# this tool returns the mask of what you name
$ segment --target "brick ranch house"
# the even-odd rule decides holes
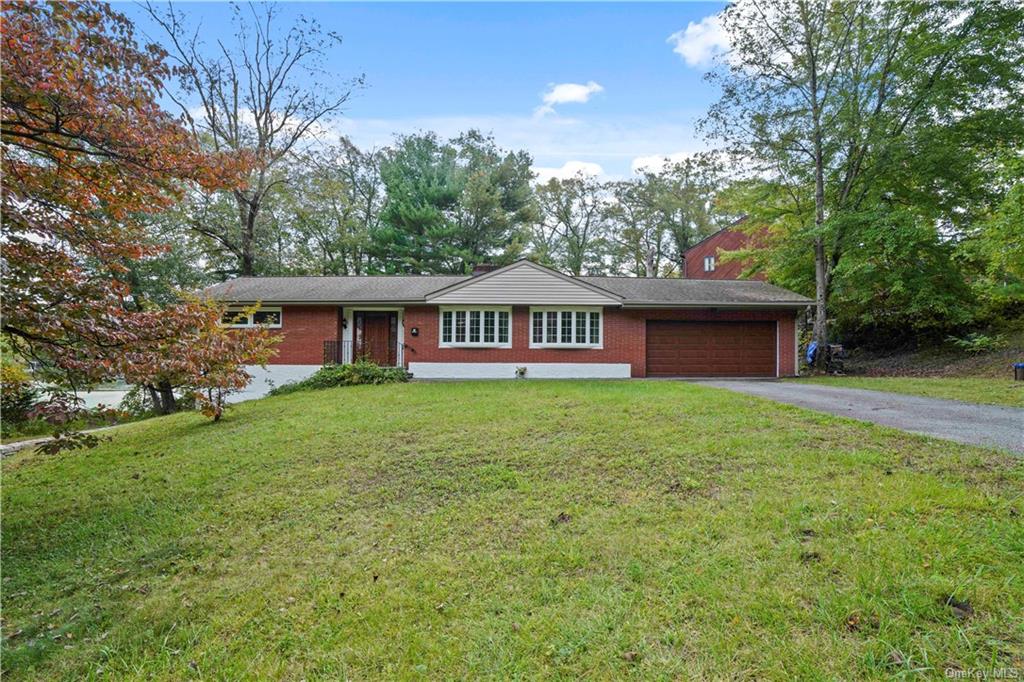
[[[416,378],[515,378],[517,368],[526,368],[526,378],[614,378],[679,376],[777,377],[797,374],[796,319],[811,299],[760,281],[729,281],[616,277],[572,277],[523,259],[507,266],[466,276],[334,276],[239,278],[206,288],[206,295],[229,305],[225,321],[239,327],[267,324],[284,337],[267,369],[251,368],[257,379],[279,383],[307,376],[326,363],[346,363],[363,356],[383,365],[407,367]],[[256,313],[238,318],[238,310],[259,303]]]

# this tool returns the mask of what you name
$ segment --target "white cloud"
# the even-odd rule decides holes
[[[573,177],[577,175],[592,176],[602,176],[604,171],[601,165],[593,162],[577,161],[568,161],[559,167],[543,167],[535,166],[531,169],[537,174],[536,181],[539,184],[546,184],[551,178],[556,178],[561,180]]]
[[[647,171],[654,172],[659,171],[668,165],[681,162],[695,153],[687,151],[668,154],[658,154],[643,156],[639,156],[633,159],[631,166],[631,170],[635,173],[639,173]]]
[[[728,51],[729,47],[729,40],[728,35],[722,26],[718,14],[703,18],[699,23],[690,22],[686,28],[670,35],[666,42],[673,44],[673,51],[681,56],[689,66],[698,67],[709,65],[715,56]]]
[[[542,105],[535,109],[535,116],[542,116],[555,112],[554,105],[569,103],[586,103],[595,94],[602,92],[605,88],[594,81],[589,81],[585,84],[571,83],[550,84],[547,91],[542,96]]]

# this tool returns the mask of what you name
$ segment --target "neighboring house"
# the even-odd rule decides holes
[[[734,251],[748,247],[751,237],[747,233],[733,229],[741,220],[710,235],[685,251],[683,255],[683,277],[690,279],[737,280],[750,265],[750,261],[737,261],[721,262],[721,251]],[[756,273],[747,279],[765,280],[763,273]]]
[[[375,276],[245,277],[208,287],[210,297],[231,304],[224,321],[236,326],[269,325],[285,337],[267,371],[255,373],[278,383],[307,376],[326,363],[346,363],[363,356],[384,365],[406,366],[416,378],[514,378],[518,367],[526,367],[526,378],[616,378],[662,376],[788,376],[797,373],[796,317],[811,303],[810,299],[760,281],[713,281],[620,277],[571,277],[526,260],[470,276]],[[239,319],[238,309],[259,302],[259,311]]]

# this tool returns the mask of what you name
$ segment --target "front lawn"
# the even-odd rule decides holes
[[[49,457],[22,452],[3,461],[3,672],[11,680],[98,677],[148,679],[386,679],[646,677],[775,679],[875,677],[1024,665],[1024,459],[844,420],[721,390],[679,382],[536,382],[522,381],[362,386],[301,393],[241,404],[217,425],[189,413],[123,426],[99,449]]]
[[[1018,382],[1008,379],[978,378],[938,378],[831,376],[798,378],[793,381],[909,394],[927,397],[955,400],[975,403],[1024,407],[1024,382]]]

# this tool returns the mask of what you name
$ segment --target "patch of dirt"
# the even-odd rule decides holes
[[[678,495],[684,497],[697,497],[713,499],[718,497],[721,488],[713,483],[701,482],[688,478],[681,481],[677,480],[673,480],[665,489],[666,494]]]
[[[572,517],[565,512],[560,512],[556,517],[551,520],[551,525],[559,525],[567,523],[571,521]]]
[[[855,612],[847,616],[844,622],[845,627],[848,632],[878,631],[880,620],[876,614],[865,615]]]
[[[895,668],[902,667],[905,663],[904,657],[900,652],[893,650],[888,655],[886,658],[886,662],[887,666]]]
[[[966,620],[974,615],[974,610],[971,604],[966,600],[958,600],[954,595],[950,595],[944,598],[940,598],[940,603],[950,608],[954,616],[961,620]]]

